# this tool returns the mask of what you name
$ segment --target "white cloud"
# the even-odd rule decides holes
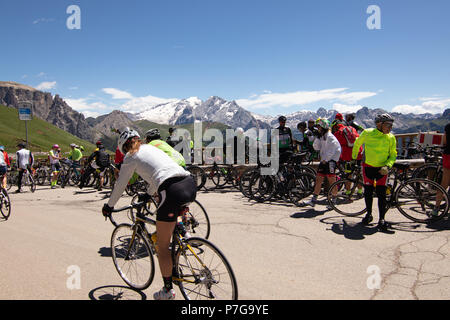
[[[98,102],[88,102],[89,99],[84,98],[74,99],[69,98],[65,98],[64,101],[73,109],[80,112],[83,111],[83,113],[86,112],[92,112],[90,113],[97,112],[99,110],[104,110],[108,108],[104,103]],[[97,110],[95,111],[88,111],[90,110]]]
[[[351,104],[355,104],[360,100],[371,97],[376,95],[378,93],[372,92],[347,92],[348,88],[336,88],[332,89],[329,89],[317,91],[301,91],[285,93],[264,93],[255,97],[252,97],[248,99],[239,99],[235,101],[244,108],[253,109],[265,109],[275,107],[290,107],[314,103],[322,101],[339,101]]]
[[[395,112],[406,114],[412,113],[417,114],[431,113],[432,114],[439,114],[444,113],[445,109],[450,108],[450,99],[446,99],[431,97],[433,98],[420,98],[423,104],[417,105],[411,105],[407,104],[399,105],[393,107],[392,111]]]
[[[40,18],[35,20],[34,19],[33,24],[44,23],[54,22],[56,20],[52,18]]]
[[[112,96],[113,99],[122,99],[129,100],[134,98],[131,94],[125,91],[120,90],[115,88],[103,88],[102,91]]]
[[[362,105],[347,105],[338,103],[334,103],[332,108],[340,113],[355,113],[363,107]]]
[[[49,90],[55,88],[57,83],[58,82],[54,81],[52,82],[43,82],[39,84],[36,88],[38,90]]]

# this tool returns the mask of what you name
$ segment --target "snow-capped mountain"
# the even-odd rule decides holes
[[[203,102],[200,98],[193,97],[154,106],[148,108],[142,112],[136,114],[136,117],[141,120],[146,120],[164,124],[177,125],[189,123],[196,121],[220,122],[234,128],[241,127],[245,130],[255,127],[264,128],[268,128],[268,124],[263,121],[259,121],[248,111],[239,106],[235,101],[227,101],[219,97],[214,96]]]
[[[164,124],[177,125],[189,123],[196,121],[204,121],[219,122],[227,125],[233,128],[241,127],[245,130],[252,128],[270,129],[278,127],[278,118],[281,114],[276,116],[262,115],[250,112],[241,107],[234,101],[228,101],[214,95],[205,101],[195,97],[170,102],[150,107],[143,112],[137,113],[135,116],[139,119],[143,119]],[[398,133],[409,132],[413,126],[417,130],[422,128],[424,122],[430,122],[441,117],[443,115],[423,114],[421,115],[413,114],[391,113],[394,117],[396,121],[393,129],[393,133]],[[324,118],[333,121],[338,111],[333,109],[327,110],[324,108],[320,108],[316,111],[303,110],[288,114],[283,114],[287,119],[287,126],[295,130],[298,123],[304,121],[311,119]],[[376,114],[388,112],[380,108],[372,109],[364,107],[355,113],[356,117],[355,121],[364,127],[368,128],[374,126],[374,121]],[[427,125],[428,130],[435,128]]]

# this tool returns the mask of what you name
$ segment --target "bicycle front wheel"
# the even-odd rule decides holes
[[[189,210],[186,214],[186,219],[185,226],[187,231],[193,236],[208,239],[210,232],[210,221],[206,211],[202,205],[196,200],[189,205]]]
[[[112,258],[117,271],[122,279],[131,287],[138,290],[143,290],[149,287],[153,280],[155,271],[154,261],[152,251],[146,239],[140,234],[138,232],[134,234],[134,231],[131,225],[127,224],[121,224],[114,229],[111,239]]]
[[[330,186],[327,194],[327,198],[328,202],[333,209],[337,212],[343,215],[352,217],[361,215],[367,211],[363,194],[358,192],[358,188],[362,188],[361,182],[357,182],[353,180],[347,179],[342,179],[335,182]],[[337,192],[337,196],[335,197],[333,196],[333,192]]]
[[[9,218],[11,211],[11,204],[9,196],[6,190],[0,187],[0,211],[5,220],[6,220]]]
[[[407,218],[413,221],[421,223],[427,223],[439,220],[443,218],[448,213],[450,204],[448,195],[444,188],[439,184],[431,180],[418,178],[414,178],[408,180],[399,187],[395,193],[395,201],[397,209]],[[442,199],[438,208],[436,208],[436,197],[439,193],[442,195]],[[433,213],[433,209],[437,209],[436,212]]]
[[[238,291],[237,282],[233,271],[228,261],[221,251],[213,244],[207,240],[193,237],[185,240],[185,246],[179,248],[175,256],[174,264],[176,273],[175,278],[179,278],[175,282],[179,287],[181,292],[186,300],[238,300]]]

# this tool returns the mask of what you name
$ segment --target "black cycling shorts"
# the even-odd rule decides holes
[[[327,176],[332,176],[336,174],[336,169],[337,163],[335,162],[337,161],[331,160],[327,162],[320,162],[317,173],[318,175]]]
[[[176,177],[165,180],[158,189],[158,194],[160,198],[160,203],[157,210],[157,221],[169,222],[173,222],[177,220],[178,215],[181,210],[183,205],[193,202],[196,198],[197,188],[196,184],[192,176],[188,176],[184,177]]]

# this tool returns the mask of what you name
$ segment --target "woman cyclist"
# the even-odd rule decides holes
[[[159,266],[163,277],[164,287],[153,295],[155,300],[171,300],[175,298],[175,292],[172,285],[172,261],[170,253],[169,246],[178,215],[183,205],[195,201],[197,188],[195,183],[189,172],[185,170],[169,158],[167,154],[155,147],[147,144],[141,144],[140,137],[136,131],[128,129],[121,133],[118,143],[118,147],[125,155],[121,168],[118,180],[107,204],[104,205],[102,211],[105,216],[109,215],[125,189],[129,180],[135,172],[145,180],[149,185],[148,193],[153,194],[157,193],[161,200],[157,210],[156,228],[158,237],[157,242]]]

